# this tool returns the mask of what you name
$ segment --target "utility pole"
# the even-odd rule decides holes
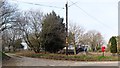
[[[66,9],[66,55],[68,55],[68,1],[65,5]]]

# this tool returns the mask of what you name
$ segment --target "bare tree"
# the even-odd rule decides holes
[[[72,24],[71,26],[70,24],[69,33],[69,42],[70,44],[74,42],[76,43],[74,44],[86,45],[90,45],[90,47],[91,47],[93,51],[100,49],[100,46],[104,44],[104,40],[100,32],[96,31],[97,30],[93,30],[87,31],[85,34],[85,29],[84,29],[81,27],[74,24]]]
[[[17,12],[18,8],[17,10],[17,6],[12,7],[14,6],[12,5],[11,5],[6,1],[8,0],[4,0],[4,2],[3,0],[0,6],[0,32],[5,30],[6,29],[11,28],[11,24],[17,21],[16,20],[15,18],[16,18],[18,13]]]
[[[89,44],[90,44],[93,51],[96,51],[98,46],[99,48],[102,44],[103,46],[104,40],[100,32],[93,30],[90,31],[89,30],[86,34],[86,35],[88,38],[87,42],[89,42]]]
[[[78,44],[82,42],[82,40],[85,30],[84,28],[80,26],[75,24],[71,24],[69,28],[69,32],[71,32],[72,33],[76,44]]]
[[[16,39],[19,38],[20,38],[20,33],[21,32],[17,31],[16,27],[17,28],[15,24],[17,23],[15,22],[18,22],[17,18],[20,14],[18,11],[17,6],[9,4],[7,1],[8,0],[3,0],[5,1],[0,2],[1,3],[0,6],[0,32],[2,35],[3,45],[2,43],[4,49],[4,45],[7,45],[8,47],[12,46],[16,46],[14,45],[13,45]]]
[[[11,47],[14,47],[12,48],[15,52],[16,50],[16,46],[17,46],[19,45],[15,45],[16,40],[23,38],[21,37],[21,33],[19,32],[20,31],[14,28],[9,28],[11,29],[7,29],[3,31],[2,39],[3,41],[2,40],[3,46],[2,45],[3,49],[4,52],[4,47],[8,47],[9,51],[11,50]]]
[[[23,15],[19,17],[20,19],[18,20],[22,21],[17,23],[17,24],[19,27],[19,28],[23,33],[23,37],[28,46],[37,53],[40,52],[41,45],[40,40],[41,26],[43,15],[44,14],[40,11],[39,10],[33,11],[29,10],[31,11],[23,12]]]
[[[85,30],[81,27],[74,24],[71,24],[69,30],[69,38],[68,36],[69,40],[68,38],[69,44],[73,44],[74,46],[74,54],[76,54],[76,45],[78,45],[78,44],[83,42],[81,40]]]

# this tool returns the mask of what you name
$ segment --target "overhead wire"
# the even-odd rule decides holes
[[[91,15],[83,9],[80,7],[75,3],[70,0],[68,0],[81,10],[87,15],[98,22],[100,24],[101,24],[106,27],[110,29],[114,30],[116,30],[111,27],[103,23],[95,17]]]
[[[111,29],[113,30],[115,29],[113,29],[109,26],[103,23],[95,17],[91,15],[83,9],[76,4],[78,2],[75,2],[75,3],[70,0],[69,0],[72,4],[67,7],[70,7],[74,5],[84,12],[84,13],[90,17],[95,20],[100,24],[102,24],[102,25]],[[36,5],[40,6],[49,7],[61,9],[66,9],[63,7],[54,6],[48,5],[40,4],[28,2],[26,2],[15,0],[11,0],[14,1],[15,1],[28,4]]]
[[[26,2],[14,0],[11,1],[15,1],[28,4],[36,5],[40,6],[49,7],[61,9],[64,9],[64,7],[53,6],[49,5],[40,4],[36,3]]]
[[[73,3],[67,7],[70,7],[78,2],[74,2],[76,3]]]

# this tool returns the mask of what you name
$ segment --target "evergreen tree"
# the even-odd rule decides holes
[[[41,37],[42,39],[41,40],[42,46],[45,50],[46,51],[53,53],[55,53],[61,49],[63,49],[63,48],[65,45],[65,35],[66,37],[65,30],[65,24],[63,22],[63,18],[60,18],[60,16],[57,16],[55,12],[53,10],[52,13],[46,15],[44,20],[42,24],[42,32]]]
[[[112,36],[114,37],[111,37],[109,42],[111,43],[110,48],[110,52],[113,53],[117,53],[117,44],[116,37]]]

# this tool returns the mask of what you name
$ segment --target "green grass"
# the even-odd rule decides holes
[[[98,56],[98,60],[109,59],[111,58],[107,56]]]

